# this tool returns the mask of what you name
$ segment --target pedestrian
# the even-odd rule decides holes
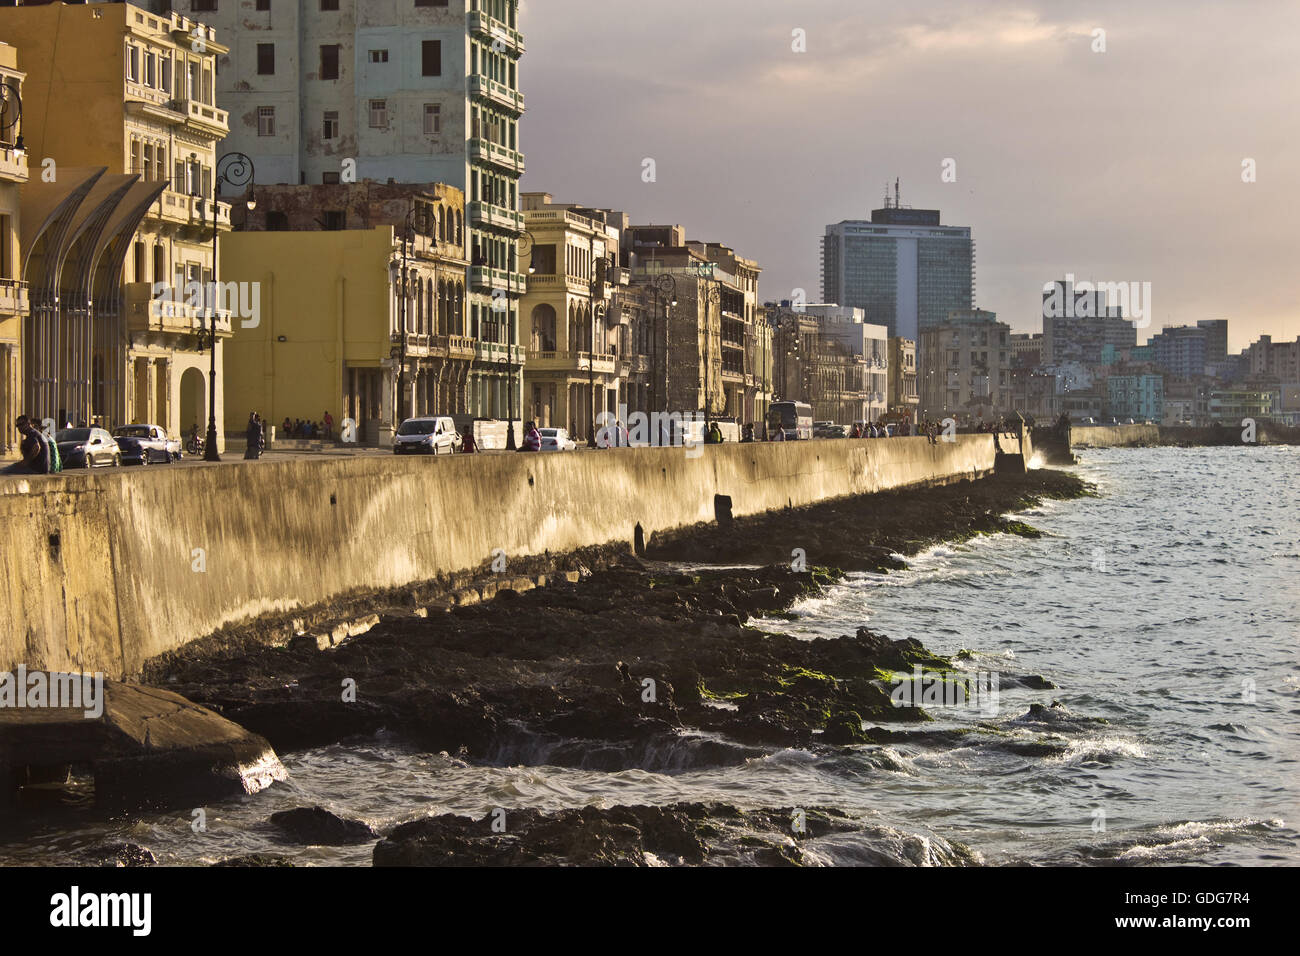
[[[3,470],[3,474],[49,474],[51,465],[49,446],[45,437],[32,424],[28,415],[19,415],[15,421],[15,425],[20,437],[20,460],[11,464]]]
[[[287,415],[281,427],[281,431],[283,439],[288,439],[292,437],[292,423]]]
[[[474,437],[472,425],[466,424],[463,429],[462,438],[461,452],[467,454],[477,453],[479,449]]]
[[[747,423],[743,429],[741,443],[750,443],[754,442],[754,427],[752,423]]]
[[[523,446],[521,450],[527,452],[539,452],[541,448],[541,437],[539,432],[536,427],[534,422],[530,421],[526,423]]]
[[[245,460],[255,460],[259,458],[261,453],[261,428],[255,412],[250,412],[245,434],[246,442],[246,447],[244,456]]]
[[[324,413],[323,424],[324,422],[324,436],[325,440],[332,440],[332,437],[334,421],[331,415],[327,409]]]

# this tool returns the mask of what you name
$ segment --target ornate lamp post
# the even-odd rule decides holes
[[[229,184],[236,187],[248,186],[247,208],[251,211],[257,206],[253,190],[254,166],[252,159],[241,152],[231,152],[222,156],[215,165],[216,175],[213,186],[212,211],[213,233],[213,274],[212,291],[213,295],[208,332],[210,352],[209,399],[209,420],[205,443],[204,460],[211,462],[219,462],[215,413],[216,375],[215,349],[216,343],[218,252],[218,198],[222,184]],[[201,198],[201,186],[196,176],[194,196]]]
[[[18,128],[22,114],[22,101],[16,85],[8,83],[0,83],[0,139],[7,140],[9,132]],[[14,139],[13,146],[15,153],[20,154],[25,152],[23,137],[20,132]]]

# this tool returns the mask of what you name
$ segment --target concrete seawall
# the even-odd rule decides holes
[[[1152,446],[1161,444],[1160,427],[1155,425],[1136,425],[1100,426],[1073,425],[1070,430],[1070,446],[1089,448],[1139,446]]]
[[[931,444],[924,438],[709,446],[692,450],[644,448],[572,454],[459,456],[439,459],[366,456],[71,474],[55,478],[0,482],[0,672],[17,667],[105,672],[111,679],[136,676],[147,659],[250,616],[312,604],[353,589],[394,587],[484,565],[500,550],[507,559],[622,541],[716,518],[717,496],[727,496],[736,516],[894,488],[981,476],[994,471],[995,449],[992,435],[959,435],[956,441]]]

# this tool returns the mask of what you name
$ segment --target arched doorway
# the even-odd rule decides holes
[[[204,375],[199,369],[192,367],[185,370],[181,377],[180,388],[180,419],[179,426],[183,435],[188,436],[193,425],[198,424],[200,434],[205,433],[208,417],[206,403],[206,380]]]
[[[531,346],[532,350],[552,352],[556,350],[556,311],[551,305],[543,303],[535,307],[532,312],[532,327]]]

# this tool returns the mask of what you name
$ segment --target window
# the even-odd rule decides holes
[[[336,139],[339,134],[339,116],[338,111],[326,111],[324,114],[322,135],[323,139],[329,140]]]
[[[143,84],[153,88],[156,84],[156,55],[153,53],[147,53],[144,58],[143,63],[144,67]]]
[[[272,43],[257,43],[257,71],[258,75],[274,75],[275,71],[275,45]]]
[[[320,64],[319,79],[324,80],[335,80],[339,78],[339,61],[340,45],[336,44],[320,46]]]
[[[386,49],[369,50],[369,62],[374,63],[387,63],[389,59],[389,51]]]
[[[258,136],[275,136],[275,111],[274,107],[258,107],[257,113],[258,123]]]
[[[380,99],[369,101],[369,124],[370,128],[387,128],[388,124],[388,115],[387,111],[386,100]]]
[[[338,11],[339,7],[338,0],[320,0],[319,10],[324,11]]]
[[[441,76],[441,40],[424,40],[422,44],[422,76]]]
[[[127,79],[132,82],[137,82],[139,75],[138,67],[139,57],[139,48],[128,44],[127,51]]]
[[[440,133],[440,104],[424,104],[424,133],[427,135],[432,135]]]
[[[322,173],[322,183],[332,185],[340,183],[340,173],[337,171],[327,171]]]
[[[172,59],[170,55],[165,55],[161,57],[161,65],[159,89],[169,94],[172,92]]]
[[[323,228],[328,231],[339,231],[346,229],[346,216],[344,210],[325,210],[323,213]]]
[[[448,0],[415,0],[415,8],[430,7],[448,7]]]
[[[257,0],[256,5],[256,11],[270,11],[270,0]]]
[[[191,0],[190,7],[191,12],[217,12],[217,0]]]

